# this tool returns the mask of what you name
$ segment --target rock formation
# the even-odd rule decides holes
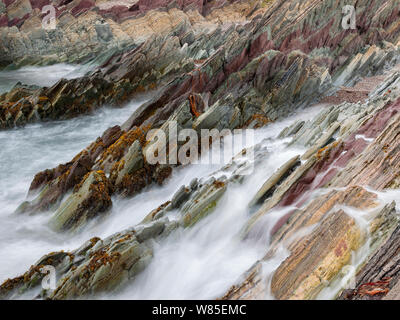
[[[249,218],[238,238],[242,242],[256,241],[261,235],[268,239],[264,254],[220,299],[317,299],[331,289],[338,299],[364,299],[399,298],[400,274],[397,264],[399,227],[396,203],[383,200],[380,193],[400,187],[400,3],[396,0],[335,1],[331,0],[209,1],[184,0],[172,1],[8,0],[0,8],[0,62],[9,69],[26,65],[62,62],[77,63],[92,63],[95,67],[84,76],[70,80],[62,79],[50,87],[37,87],[20,84],[0,96],[0,129],[5,130],[35,122],[70,119],[106,105],[122,107],[139,94],[153,92],[153,97],[140,106],[122,125],[111,127],[68,162],[35,174],[29,190],[32,200],[22,203],[15,212],[21,215],[49,211],[49,227],[61,232],[80,232],[91,219],[101,216],[105,219],[115,197],[132,197],[156,184],[161,185],[180,164],[149,164],[145,156],[149,146],[146,136],[153,129],[167,132],[173,122],[180,129],[229,129],[265,127],[301,108],[321,102],[321,111],[314,119],[292,123],[277,138],[287,140],[286,148],[300,147],[307,150],[290,159],[269,177],[248,203]],[[32,291],[38,298],[65,299],[86,297],[134,282],[136,277],[153,260],[155,242],[160,242],[178,229],[190,228],[209,214],[218,214],[217,205],[232,186],[240,186],[245,178],[239,174],[243,164],[233,159],[232,163],[218,171],[218,175],[194,180],[187,186],[181,186],[170,200],[147,214],[142,222],[105,239],[93,238],[74,251],[52,253],[43,257],[22,276],[7,280],[0,288],[0,298],[14,298],[23,292]],[[363,249],[368,250],[368,256],[357,262],[356,288],[346,289],[338,284],[344,278],[355,253]],[[39,290],[43,265],[53,265],[61,276],[54,291]],[[41,28],[41,8],[50,3],[56,8],[57,27],[54,31]],[[357,6],[357,29],[342,29],[342,9],[345,4]],[[264,264],[279,259],[273,273],[263,271]],[[268,151],[258,146],[254,146],[255,158],[262,159]],[[287,210],[277,221],[269,218],[274,210]],[[168,214],[177,211],[176,220]],[[368,213],[366,217],[358,215],[360,211]]]

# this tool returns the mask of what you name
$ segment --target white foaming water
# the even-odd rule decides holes
[[[90,66],[85,66],[62,64],[53,64],[55,65],[36,67],[24,67],[17,70],[9,71],[0,71],[0,94],[8,91],[14,87],[17,82],[21,82],[22,84],[44,86],[50,86],[54,84],[62,78],[70,79],[77,78],[84,75],[89,70]]]
[[[228,186],[228,190],[218,203],[213,212],[189,229],[179,229],[162,243],[157,245],[152,262],[137,278],[135,282],[128,286],[116,295],[106,295],[106,298],[129,299],[211,299],[219,297],[254,263],[265,253],[266,245],[264,241],[255,243],[243,242],[239,236],[249,217],[248,205],[255,193],[265,181],[280,165],[298,153],[292,150],[284,150],[285,142],[281,141],[271,141],[269,145],[270,154],[266,158],[261,165],[257,166],[252,176],[248,177],[243,184],[232,184]],[[260,129],[260,134],[269,135],[273,133],[277,134],[280,130],[275,131],[271,127],[269,132]],[[191,172],[196,175],[196,168],[192,167]]]
[[[71,160],[74,156],[98,137],[110,126],[123,123],[141,103],[130,104],[122,109],[112,109],[104,108],[91,115],[65,121],[30,125],[23,128],[0,132],[0,222],[0,282],[23,273],[43,255],[53,251],[76,249],[85,241],[95,236],[103,238],[137,224],[152,210],[171,198],[180,186],[184,184],[188,185],[193,178],[205,177],[215,172],[219,166],[213,165],[193,165],[175,170],[170,178],[163,187],[153,186],[131,199],[122,199],[114,198],[112,210],[105,219],[94,221],[80,234],[68,234],[56,233],[49,229],[47,225],[51,213],[43,213],[32,216],[13,214],[14,210],[24,200],[32,178],[37,172]],[[176,299],[190,298],[194,299],[219,297],[244,272],[265,253],[266,248],[264,240],[255,244],[240,241],[238,235],[248,219],[248,210],[247,205],[259,188],[270,175],[287,160],[298,154],[299,150],[285,149],[286,141],[274,139],[281,130],[298,119],[309,119],[319,111],[317,107],[303,111],[298,115],[256,131],[256,143],[266,138],[265,143],[270,152],[256,168],[254,173],[241,185],[232,184],[217,205],[214,212],[189,229],[180,229],[156,246],[153,260],[146,270],[120,292],[106,294],[108,298],[147,299],[153,298]]]
[[[34,175],[40,171],[57,166],[70,160],[99,136],[109,127],[123,123],[141,103],[132,103],[121,109],[104,108],[97,111],[94,115],[84,116],[68,121],[59,121],[50,123],[36,124],[13,130],[0,131],[0,206],[0,282],[9,277],[14,276],[23,272],[44,254],[56,250],[75,248],[89,238],[89,234],[81,234],[76,237],[52,232],[47,226],[50,213],[39,214],[34,216],[18,215],[12,213],[25,198]]]

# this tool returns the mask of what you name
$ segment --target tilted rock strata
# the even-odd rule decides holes
[[[6,128],[41,119],[68,118],[75,114],[85,113],[105,103],[124,103],[137,92],[153,88],[161,83],[167,85],[160,101],[153,101],[157,106],[147,106],[148,112],[159,109],[180,96],[191,93],[211,93],[210,106],[219,100],[238,106],[242,111],[244,120],[258,113],[272,120],[289,112],[294,101],[299,104],[315,100],[330,87],[331,74],[336,77],[335,71],[340,72],[338,83],[362,69],[368,69],[376,50],[369,50],[366,58],[354,66],[354,59],[349,66],[345,77],[341,68],[346,66],[346,61],[365,47],[386,40],[397,44],[399,29],[396,19],[400,4],[388,0],[380,11],[375,8],[384,4],[372,0],[358,9],[366,20],[360,21],[359,30],[342,30],[341,25],[341,12],[331,5],[331,1],[292,1],[290,5],[284,1],[276,1],[269,5],[263,15],[259,14],[243,24],[227,24],[215,26],[209,30],[203,25],[196,29],[189,20],[171,19],[176,25],[172,29],[162,27],[163,32],[154,32],[144,40],[147,45],[131,44],[129,49],[114,50],[104,54],[103,67],[83,78],[67,82],[65,91],[58,91],[59,85],[49,89],[52,93],[56,91],[63,104],[57,107],[52,100],[46,107],[40,98],[47,101],[47,91],[33,92],[21,101],[10,101],[3,98],[0,118],[2,127]],[[377,69],[394,55],[386,56],[381,53]],[[322,11],[326,13],[322,18],[317,13]],[[49,110],[46,114],[42,109]],[[157,25],[162,23],[157,19]],[[167,83],[174,78],[173,83]]]
[[[364,265],[357,274],[355,283],[356,287],[352,289],[345,289],[338,299],[355,300],[377,300],[382,299],[399,300],[399,276],[400,276],[398,264],[399,258],[398,251],[399,240],[398,242],[399,232],[399,225],[388,224],[388,225],[375,240],[377,242],[377,249],[374,250]]]
[[[117,134],[107,145],[99,138],[67,164],[37,174],[31,186],[31,191],[40,191],[39,197],[29,203],[23,203],[18,212],[32,212],[51,209],[56,210],[63,195],[81,181],[87,172],[102,170],[109,176],[113,191],[128,197],[134,195],[153,182],[161,184],[171,173],[173,165],[149,165],[134,158],[145,159],[145,136],[149,129],[160,128],[165,131],[173,121],[177,121],[179,128],[210,129],[229,129],[261,126],[286,114],[295,108],[315,99],[332,86],[330,72],[338,69],[338,76],[345,74],[348,67],[352,71],[367,70],[370,63],[379,65],[378,70],[383,69],[383,62],[391,64],[398,49],[395,45],[384,49],[375,46],[345,63],[342,70],[334,60],[322,63],[312,52],[317,52],[321,46],[334,48],[333,57],[344,54],[348,57],[363,44],[370,42],[368,29],[357,35],[340,29],[331,24],[325,26],[333,29],[325,36],[338,33],[342,38],[357,36],[360,40],[360,46],[348,47],[342,52],[337,52],[337,44],[332,42],[328,45],[314,42],[312,33],[307,32],[302,36],[309,47],[300,46],[305,52],[295,50],[299,40],[291,37],[292,29],[322,26],[308,16],[325,6],[329,7],[328,1],[307,6],[294,1],[298,6],[296,10],[281,2],[281,7],[275,2],[263,16],[259,16],[243,26],[234,25],[221,27],[208,34],[201,33],[187,43],[185,32],[181,30],[176,36],[165,36],[153,37],[135,49],[113,56],[96,71],[82,78],[71,80],[62,80],[52,87],[39,89],[30,95],[29,88],[19,87],[2,97],[4,105],[0,117],[6,127],[38,119],[68,118],[83,112],[88,112],[102,103],[121,104],[136,93],[156,87],[170,79],[168,83],[157,92],[156,96],[144,104],[119,128],[114,128]],[[396,36],[395,22],[385,8],[374,19],[374,27],[389,28],[393,32],[384,32],[388,41]],[[326,135],[320,138],[311,154],[329,142],[339,127],[333,122]],[[84,153],[89,160],[79,174],[72,174],[73,179],[67,179],[74,164]],[[281,22],[280,14],[287,11],[293,13],[299,18],[283,29],[277,29]],[[128,157],[132,167],[126,172],[126,157],[133,143],[139,139],[141,146],[142,156],[139,151],[135,157]],[[205,50],[207,59],[197,64],[196,55]],[[305,155],[309,166],[317,166],[316,158]],[[397,8],[395,3],[388,1],[387,8]],[[336,13],[332,11],[332,19],[340,20]],[[370,7],[360,8],[364,10],[377,4],[371,0]],[[265,27],[274,25],[274,31]],[[268,40],[272,31],[273,41]],[[285,182],[280,188],[289,187]],[[379,64],[371,57],[376,57]]]
[[[186,228],[192,226],[202,218],[213,212],[218,200],[226,191],[228,182],[235,183],[235,177],[228,181],[225,177],[218,180],[212,177],[203,181],[193,180],[189,186],[184,186],[175,194],[171,200],[149,213],[139,225],[117,233],[105,239],[94,238],[89,240],[76,250],[67,253],[61,252],[51,253],[43,257],[22,276],[5,281],[0,287],[0,299],[12,298],[24,293],[39,294],[36,298],[67,299],[85,297],[121,286],[134,279],[152,261],[154,241],[161,241],[177,228],[181,227]],[[86,219],[84,205],[78,217],[69,215],[71,206],[76,205],[76,193],[74,193],[59,212],[53,218],[54,226],[61,228],[69,228],[72,219]],[[44,265],[50,265],[56,268],[57,273],[60,277],[57,283],[57,288],[53,291],[40,290],[39,286],[44,274],[40,271]],[[165,215],[172,210],[179,210],[179,220],[171,220]],[[85,184],[89,184],[90,179],[104,179],[103,173],[97,173],[98,177],[93,177],[91,173],[86,179],[81,188],[85,188]]]
[[[95,59],[100,60],[115,51],[131,45],[139,45],[151,36],[157,34],[167,34],[180,29],[185,25],[191,29],[191,23],[205,25],[212,29],[219,23],[246,19],[246,15],[253,12],[254,2],[243,1],[239,4],[223,2],[218,4],[218,8],[213,8],[213,3],[207,4],[205,9],[201,0],[191,4],[187,2],[179,4],[175,1],[168,5],[169,1],[152,2],[144,4],[128,2],[122,5],[115,1],[102,2],[90,0],[57,1],[53,0],[36,1],[32,0],[17,0],[7,4],[3,14],[0,10],[0,33],[2,40],[0,44],[0,59],[2,66],[11,63],[18,65],[23,65],[37,63],[43,64],[59,62],[79,63]],[[41,13],[42,8],[47,5],[52,5],[56,10],[56,28],[47,30],[41,25],[46,23],[42,21],[46,14]],[[202,16],[212,11],[214,15],[209,18]],[[220,16],[226,17],[226,21],[221,21]]]
[[[290,213],[285,222],[278,222],[273,233],[271,245],[265,257],[265,261],[274,256],[275,252],[283,245],[287,247],[290,253],[270,278],[272,294],[279,299],[308,299],[317,297],[318,293],[337,277],[350,260],[351,253],[365,244],[368,237],[372,237],[371,250],[378,250],[396,229],[398,222],[393,204],[384,206],[375,193],[355,184],[344,189],[340,188],[328,191],[309,202],[300,201],[297,209]],[[42,297],[57,299],[81,297],[111,289],[134,280],[135,276],[152,260],[152,240],[158,241],[180,226],[187,227],[214,209],[219,198],[225,191],[229,183],[235,183],[237,175],[233,172],[230,179],[199,181],[195,180],[178,190],[171,200],[149,213],[140,225],[112,236],[104,240],[92,240],[97,244],[82,257],[77,258],[76,251],[64,258],[64,262],[55,268],[61,268],[61,277],[54,292],[41,292]],[[360,159],[374,150],[373,146],[382,143],[396,135],[395,126],[400,121],[392,114],[398,114],[399,101],[394,99],[398,94],[398,74],[395,82],[389,77],[385,83],[372,94],[373,98],[367,105],[347,104],[329,108],[321,113],[312,121],[298,125],[294,124],[289,130],[284,130],[287,134],[297,131],[292,142],[307,141],[305,145],[310,145],[324,135],[323,129],[336,121],[341,123],[343,129],[340,136],[335,136],[338,140],[351,141],[359,134],[365,134],[365,138],[376,136],[373,142],[360,151]],[[249,270],[242,285],[234,286],[223,298],[238,299],[264,298],[268,288],[268,283],[262,276],[262,261]],[[3,297],[11,297],[21,291],[33,289],[40,274],[37,270],[41,264],[35,264],[24,276],[9,280],[2,285]],[[353,208],[370,212],[372,218],[369,230],[362,229],[354,218],[346,213],[347,208]],[[332,162],[331,157],[337,157],[338,153],[330,153],[339,143],[334,141],[314,154],[318,161]],[[180,220],[170,221],[166,216],[171,210],[179,210]],[[119,137],[119,128],[115,127],[103,139]],[[131,147],[125,160],[140,149],[137,143]],[[326,167],[319,165],[319,174],[326,175]],[[382,90],[387,91],[392,90],[391,94],[384,96],[377,94]],[[301,231],[312,227],[312,232],[304,236]],[[294,185],[301,183],[301,177],[294,181]],[[394,141],[392,148],[396,150],[398,142]],[[391,173],[386,170],[385,176],[390,177]],[[290,175],[283,180],[281,184],[290,179]],[[135,161],[133,167],[142,163]],[[376,179],[372,173],[371,183]],[[314,130],[321,125],[317,134]],[[347,169],[345,167],[335,175]],[[278,192],[279,185],[273,193]],[[347,166],[352,162],[347,160]],[[318,188],[318,183],[312,186]]]
[[[375,270],[374,257],[384,254],[381,248],[392,245],[387,234],[394,236],[398,220],[393,204],[378,211],[383,204],[378,201],[376,194],[367,191],[360,186],[367,186],[379,191],[397,187],[398,158],[399,138],[399,105],[398,93],[399,74],[394,74],[396,81],[389,77],[383,86],[374,93],[375,98],[357,111],[348,119],[341,120],[341,127],[335,141],[320,149],[283,181],[276,189],[272,196],[266,199],[259,211],[255,214],[246,230],[247,237],[251,238],[261,233],[271,232],[271,246],[264,258],[253,266],[244,276],[239,285],[234,286],[225,294],[224,299],[263,299],[270,288],[273,297],[280,299],[313,299],[339,275],[344,266],[350,262],[350,252],[359,248],[365,243],[366,236],[374,239],[370,246],[371,258],[358,277],[358,284],[385,280],[383,275],[362,279],[362,274]],[[340,113],[332,117],[341,106],[330,108],[328,112],[322,112],[314,123],[302,124],[302,127],[293,138],[294,142],[308,139],[317,140],[314,126],[324,124],[322,128],[337,120]],[[341,209],[335,209],[339,205],[344,205],[373,213],[374,219],[370,225],[369,235],[361,235],[367,231],[361,231],[350,217]],[[269,279],[262,276],[262,264],[272,258],[281,245],[288,248],[289,254]],[[281,207],[293,205],[298,208],[290,211],[285,215],[271,228],[264,225],[261,218],[277,205]],[[345,191],[332,191],[326,195],[319,196],[308,205],[311,194],[321,187],[337,188]],[[301,236],[301,230],[313,227],[312,232],[305,236]],[[392,91],[397,91],[389,100],[382,93]],[[357,289],[346,297],[356,298],[358,293]],[[329,227],[330,232],[324,231],[332,220],[337,221]],[[348,114],[357,110],[356,104],[355,109],[344,111]],[[381,263],[393,263],[389,258]],[[282,189],[284,184],[290,186]],[[323,134],[320,130],[319,137]],[[343,227],[336,229],[338,225]]]
[[[88,219],[106,211],[111,205],[110,194],[133,196],[152,183],[161,183],[171,175],[172,165],[148,165],[144,152],[149,146],[144,138],[150,129],[168,130],[170,124],[176,122],[179,128],[210,129],[258,127],[280,118],[294,109],[336,91],[335,85],[355,85],[355,75],[371,77],[397,62],[399,35],[399,3],[395,1],[367,1],[357,9],[362,17],[355,31],[340,29],[341,12],[332,1],[293,1],[273,1],[264,13],[245,23],[219,26],[206,32],[194,32],[192,22],[180,25],[173,33],[151,37],[135,47],[110,55],[100,68],[82,78],[61,81],[50,88],[35,88],[20,86],[1,97],[0,119],[3,129],[31,121],[67,118],[89,111],[105,103],[122,104],[136,94],[150,89],[159,88],[154,98],[144,104],[122,125],[111,128],[69,162],[36,174],[29,191],[39,193],[34,201],[23,203],[17,211],[33,213],[49,209],[56,212],[51,219],[53,227],[60,230],[72,230],[83,225]],[[294,159],[268,180],[251,205],[264,202],[251,218],[242,235],[250,242],[260,233],[272,233],[271,246],[263,259],[255,264],[244,277],[243,281],[231,288],[224,298],[263,298],[270,287],[273,295],[280,299],[313,299],[335,279],[349,262],[352,252],[365,245],[367,237],[376,237],[385,230],[394,230],[397,223],[393,208],[378,201],[375,193],[365,189],[371,187],[379,191],[398,187],[398,135],[400,119],[399,74],[395,72],[371,93],[364,104],[347,103],[326,108],[313,121],[296,123],[283,131],[279,137],[292,137],[291,146],[300,145],[310,149]],[[96,239],[71,254],[59,254],[55,264],[63,276],[54,292],[42,292],[42,296],[57,299],[79,297],[110,289],[132,279],[152,260],[152,241],[158,241],[178,227],[189,227],[213,210],[231,182],[236,182],[234,177],[229,179],[211,180],[182,187],[170,201],[153,210],[139,225],[103,240]],[[23,276],[5,282],[0,289],[1,296],[11,296],[36,285],[42,260]],[[290,253],[268,280],[262,276],[262,264],[273,256],[283,244]],[[363,230],[345,209],[334,207],[338,203],[346,207],[371,211],[374,217],[370,231]],[[272,226],[263,225],[263,218],[274,208],[289,207],[295,207]],[[165,216],[171,210],[180,210],[180,219],[171,221]],[[393,241],[382,239],[382,246],[393,247]],[[60,204],[63,195],[73,190],[72,195]],[[325,187],[327,192],[314,198],[316,192]],[[304,228],[313,228],[304,237]],[[167,11],[180,13],[177,8]]]
[[[76,228],[81,225],[84,225],[86,221],[92,218],[92,214],[98,215],[98,214],[109,210],[112,204],[110,194],[112,194],[112,188],[108,180],[102,171],[88,173],[83,179],[81,183],[83,185],[77,185],[74,192],[59,208],[55,213],[50,223],[55,230],[67,230],[71,228]]]

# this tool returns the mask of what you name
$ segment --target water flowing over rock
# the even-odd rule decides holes
[[[147,98],[125,121],[106,130],[68,161],[37,173],[31,183],[26,201],[20,203],[13,216],[28,219],[42,217],[50,231],[60,236],[77,237],[115,216],[121,205],[132,199],[153,204],[152,192],[162,192],[171,180],[186,169],[200,164],[186,164],[182,162],[150,163],[148,153],[154,145],[150,138],[176,130],[192,129],[199,134],[205,129],[253,129],[264,138],[238,151],[230,161],[205,174],[200,169],[187,181],[174,185],[174,192],[145,212],[132,205],[129,225],[116,231],[112,223],[107,235],[90,239],[78,249],[48,253],[22,275],[5,281],[0,287],[0,298],[76,299],[89,298],[143,284],[143,277],[149,277],[163,248],[183,234],[198,233],[220,217],[224,227],[234,229],[234,237],[225,240],[247,248],[256,247],[260,252],[241,276],[210,298],[229,299],[398,299],[400,295],[400,270],[398,266],[399,218],[395,193],[400,186],[400,5],[398,0],[333,1],[329,0],[215,1],[182,0],[62,1],[14,0],[0,4],[0,66],[9,71],[27,65],[43,65],[64,62],[91,65],[86,75],[72,79],[62,79],[48,87],[18,83],[11,90],[0,95],[0,129],[6,133],[26,129],[33,125],[58,125],[109,107],[116,113],[127,108],[132,99]],[[56,7],[57,29],[47,31],[41,27],[42,7],[50,4]],[[58,271],[56,289],[42,289],[43,266],[52,266]],[[344,4],[356,6],[356,29],[344,29],[342,8]],[[241,211],[246,220],[239,228],[224,221],[223,213]],[[184,141],[160,149],[170,161]],[[239,189],[246,194],[237,209],[227,206]],[[271,156],[283,161],[273,169],[264,165]],[[267,132],[282,123],[286,123],[275,136]],[[318,113],[305,117],[309,109],[318,109]],[[248,187],[257,177],[261,183]],[[249,175],[242,174],[249,168],[253,169]]]
[[[375,193],[367,191],[362,186],[367,186],[377,191],[389,188],[396,181],[397,161],[391,161],[394,154],[391,150],[398,148],[398,109],[400,100],[393,98],[398,96],[399,88],[390,86],[393,82],[390,76],[383,87],[395,88],[396,92],[392,98],[377,96],[364,105],[346,103],[329,109],[320,114],[313,123],[303,124],[304,129],[295,135],[292,143],[307,141],[303,136],[318,141],[314,134],[318,124],[319,136],[324,135],[323,128],[329,128],[329,123],[339,120],[342,124],[335,140],[317,151],[313,146],[305,154],[311,156],[278,186],[272,196],[266,199],[260,209],[253,215],[245,229],[245,237],[253,237],[269,228],[263,221],[274,206],[289,206],[289,211],[271,228],[271,246],[264,258],[255,264],[245,275],[242,283],[231,288],[223,298],[230,299],[245,299],[264,298],[267,291],[266,287],[270,285],[273,296],[279,299],[310,299],[317,298],[319,293],[331,285],[340,274],[340,270],[350,263],[351,251],[356,251],[366,243],[372,253],[376,248],[376,243],[368,244],[365,239],[371,238],[383,241],[382,234],[394,229],[398,223],[394,207],[379,209],[385,204],[379,202]],[[274,256],[282,245],[288,247],[289,255],[284,259],[273,275],[263,276],[262,265]],[[369,225],[363,231],[356,222],[357,214],[348,207],[370,212]],[[302,235],[302,230],[312,227],[312,232],[306,236]],[[322,195],[315,194],[321,186],[326,190]],[[399,80],[399,74],[395,73],[396,84]],[[375,158],[379,165],[372,166]],[[366,283],[383,279],[370,279]]]
[[[385,10],[373,10],[379,3],[375,0],[360,8],[360,14],[373,21],[372,25],[360,25],[362,32],[350,32],[340,28],[341,14],[331,6],[330,1],[296,1],[294,6],[278,1],[272,4],[264,15],[258,14],[249,23],[213,24],[210,30],[192,23],[188,16],[181,24],[178,19],[170,19],[177,22],[174,28],[163,27],[164,32],[151,34],[142,42],[123,49],[102,50],[104,56],[99,67],[83,78],[68,81],[62,80],[51,88],[45,88],[26,93],[22,100],[13,101],[3,96],[1,100],[1,127],[7,128],[37,120],[64,119],[88,112],[105,103],[121,104],[136,93],[151,89],[164,84],[158,99],[154,99],[136,119],[145,122],[148,113],[164,107],[184,94],[212,92],[210,105],[220,102],[228,103],[240,109],[244,124],[256,113],[273,120],[287,113],[289,106],[315,101],[331,86],[332,75],[336,80],[336,84],[342,84],[354,74],[362,74],[368,71],[372,62],[378,70],[395,58],[397,47],[393,46],[383,49],[373,47],[363,55],[360,51],[367,45],[371,46],[380,41],[396,40],[398,30],[392,14],[399,11],[399,5],[394,1],[387,1]],[[299,17],[281,29],[282,13]],[[328,12],[319,20],[310,19],[319,11]],[[192,39],[187,42],[188,33],[193,34]],[[133,118],[131,125],[138,125],[137,121]],[[157,25],[162,26],[162,22],[157,18]],[[182,12],[171,8],[171,12]],[[380,30],[378,37],[375,30]],[[376,16],[368,17],[375,12]]]

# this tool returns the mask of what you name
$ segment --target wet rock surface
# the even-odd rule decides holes
[[[221,297],[225,299],[314,299],[329,296],[344,299],[368,299],[395,298],[399,297],[398,242],[399,224],[396,204],[382,196],[386,191],[400,188],[400,138],[399,2],[394,0],[381,1],[369,0],[357,5],[358,22],[356,30],[344,30],[341,26],[342,13],[337,2],[329,0],[251,1],[124,1],[120,2],[72,1],[57,3],[58,30],[52,32],[30,27],[38,25],[39,11],[45,3],[25,0],[5,5],[7,22],[3,24],[4,10],[0,5],[0,59],[16,66],[35,63],[90,61],[98,66],[81,78],[60,81],[51,87],[37,87],[20,84],[0,96],[0,128],[5,130],[39,121],[67,120],[105,105],[121,107],[133,98],[147,92],[154,92],[153,97],[144,103],[122,124],[110,128],[68,162],[36,174],[30,186],[29,200],[21,204],[15,212],[21,215],[49,212],[49,227],[59,232],[79,233],[98,218],[106,219],[114,201],[134,196],[164,183],[181,164],[149,164],[147,151],[152,147],[147,135],[177,129],[213,129],[264,128],[304,107],[320,101],[321,111],[313,119],[293,122],[278,134],[286,149],[304,150],[289,159],[267,178],[247,202],[248,220],[235,240],[250,243],[262,240],[266,243],[264,255]],[[228,164],[211,175],[192,180],[189,185],[177,186],[175,194],[167,201],[150,211],[140,223],[103,239],[93,238],[76,250],[52,253],[43,257],[21,276],[7,281],[0,286],[0,298],[15,298],[27,292],[38,298],[67,299],[87,297],[121,288],[130,283],[153,261],[157,246],[173,234],[190,230],[206,217],[219,214],[219,203],[226,200],[231,188],[239,188],[247,178],[240,173],[251,164],[245,154],[251,150],[256,154],[253,165],[258,166],[270,152],[260,144],[242,151]],[[40,283],[44,275],[41,270],[46,264],[55,267],[59,276],[56,290],[41,290]],[[345,290],[342,282],[350,265],[357,265],[355,287]],[[38,44],[49,43],[49,56],[37,50]],[[168,159],[172,157],[176,147],[164,150]],[[268,262],[275,266],[272,272],[263,269]],[[71,43],[67,52],[63,49],[66,39]],[[354,261],[360,251],[369,253]]]
[[[312,35],[306,33],[303,40],[310,45],[302,53],[296,46],[299,42],[291,38],[291,29],[296,30],[300,23],[297,19],[291,28],[278,29],[279,13],[289,11],[300,15],[302,24],[318,25],[314,20],[307,21],[307,16],[322,6],[329,6],[329,1],[313,6],[297,3],[298,8],[287,7],[279,1],[268,7],[269,12],[243,25],[234,24],[219,26],[208,33],[200,33],[191,45],[183,44],[180,37],[186,34],[185,28],[174,34],[152,36],[137,48],[114,55],[98,69],[83,78],[68,80],[61,80],[51,88],[42,88],[29,95],[29,88],[17,88],[3,96],[5,103],[1,110],[3,127],[9,127],[29,121],[68,118],[90,111],[104,103],[120,104],[138,93],[152,88],[161,87],[155,97],[144,104],[123,124],[115,136],[99,138],[83,151],[91,159],[85,167],[76,171],[71,163],[76,162],[77,155],[71,162],[38,174],[32,183],[31,189],[41,190],[39,197],[29,204],[24,204],[18,211],[46,210],[59,205],[60,198],[80,181],[89,170],[101,170],[110,175],[111,183],[118,194],[133,196],[154,182],[160,184],[169,177],[173,168],[169,166],[142,165],[140,151],[131,153],[132,144],[139,143],[144,147],[146,133],[151,129],[159,128],[165,131],[172,121],[177,121],[182,128],[207,129],[229,129],[262,126],[309,102],[317,99],[320,94],[333,88],[332,76],[338,78],[337,82],[346,82],[352,71],[367,70],[373,56],[381,63],[376,69],[382,69],[384,64],[394,63],[398,48],[393,45],[383,49],[375,46],[352,57],[360,48],[347,48],[349,59],[340,68],[333,61],[323,66],[310,56],[310,52],[319,50],[320,43],[314,43]],[[303,160],[328,143],[340,126],[328,119],[331,126],[326,134],[317,142],[312,139],[307,144],[316,143]],[[392,25],[391,17],[382,12],[373,20],[385,27]],[[196,55],[206,47],[208,55],[197,65]],[[308,159],[308,165],[312,167],[316,157]],[[273,32],[265,25],[277,25]],[[395,4],[389,1],[387,7],[397,8]],[[366,40],[368,32],[357,36]],[[271,32],[275,41],[268,45]],[[335,31],[344,36],[343,31],[336,27]],[[332,19],[340,19],[333,11]],[[397,34],[385,33],[390,38]],[[292,128],[300,131],[299,136],[304,128]],[[334,56],[339,53],[331,51]],[[104,136],[110,135],[106,130]],[[319,129],[315,128],[315,136]]]
[[[83,113],[87,113],[104,104],[120,105],[138,93],[164,86],[157,98],[143,108],[142,113],[131,119],[130,126],[142,124],[154,110],[165,113],[170,103],[187,94],[196,93],[211,93],[208,105],[229,104],[240,111],[241,127],[257,114],[272,121],[286,114],[297,106],[317,100],[334,84],[339,86],[355,80],[355,75],[362,76],[371,74],[369,66],[374,65],[374,74],[396,59],[398,50],[395,44],[397,33],[395,17],[399,9],[397,1],[387,1],[384,10],[375,10],[381,3],[372,0],[358,9],[361,15],[365,16],[359,27],[361,31],[341,29],[341,13],[332,6],[330,1],[293,1],[293,5],[280,1],[271,2],[266,8],[253,2],[227,4],[213,11],[223,10],[226,15],[240,9],[246,20],[223,21],[222,24],[210,16],[211,21],[197,13],[199,20],[192,17],[198,10],[185,12],[176,7],[166,11],[150,10],[148,14],[167,15],[167,27],[162,17],[154,18],[160,31],[150,28],[144,38],[139,36],[141,25],[138,30],[131,26],[143,18],[146,23],[153,20],[146,16],[142,18],[133,17],[119,25],[130,25],[126,35],[128,44],[125,48],[114,47],[107,49],[101,48],[102,55],[97,57],[99,67],[82,78],[67,81],[63,80],[51,87],[25,92],[20,100],[8,98],[16,94],[15,89],[1,98],[0,119],[1,129],[40,120],[67,119]],[[89,17],[98,14],[85,6],[86,13],[80,14],[85,24],[100,25]],[[319,20],[311,18],[322,11],[326,13]],[[377,44],[383,40],[386,46],[380,48]],[[295,18],[282,19],[282,15]],[[65,9],[75,4],[73,0]],[[365,21],[374,21],[368,26]],[[74,21],[73,26],[82,25]],[[150,125],[156,125],[152,118]],[[4,42],[8,49],[11,44]],[[6,27],[2,32],[10,32]],[[12,35],[21,38],[18,33]],[[104,30],[99,27],[91,29]]]
[[[396,257],[390,254],[396,234],[398,219],[394,203],[385,204],[379,200],[375,192],[396,186],[397,161],[389,161],[399,154],[396,151],[399,143],[397,126],[398,122],[398,80],[399,75],[395,73],[396,82],[389,76],[382,86],[387,92],[396,91],[392,98],[379,95],[379,88],[372,93],[369,102],[362,104],[341,104],[320,113],[312,123],[304,123],[291,142],[295,144],[318,140],[318,136],[324,136],[323,128],[329,128],[333,122],[340,122],[340,127],[334,141],[319,150],[315,150],[313,146],[305,153],[310,157],[278,186],[271,197],[266,199],[261,207],[251,218],[244,232],[245,238],[254,238],[258,234],[267,232],[271,233],[270,248],[265,256],[244,274],[240,284],[234,286],[225,294],[224,299],[265,299],[269,294],[278,299],[316,299],[339,278],[346,266],[350,264],[351,251],[357,252],[362,246],[367,246],[370,254],[360,262],[361,267],[356,276],[357,287],[353,290],[345,290],[341,297],[347,299],[374,299],[384,297],[396,283],[397,271],[391,267],[395,265]],[[282,247],[288,250],[275,272],[266,276],[262,274],[263,265],[273,258]],[[263,222],[274,207],[287,208],[287,212],[272,226]],[[356,223],[354,211],[349,208],[370,212],[366,228],[360,230],[360,222]],[[344,287],[337,286],[335,292],[338,296]],[[360,186],[371,188],[369,192]],[[282,136],[291,130],[285,129]],[[382,259],[378,266],[377,259]],[[319,131],[316,137],[316,127]]]

